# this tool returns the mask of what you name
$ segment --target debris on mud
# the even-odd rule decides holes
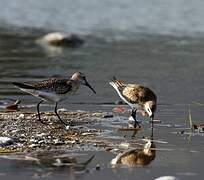
[[[0,112],[0,126],[1,130],[0,135],[0,153],[5,151],[6,153],[16,151],[22,152],[27,151],[27,152],[38,149],[42,149],[47,150],[56,149],[59,147],[70,148],[68,149],[77,148],[86,148],[89,144],[95,147],[106,148],[110,142],[107,140],[102,140],[96,135],[101,133],[101,129],[94,129],[93,123],[100,121],[105,118],[111,118],[111,115],[103,112],[97,112],[93,113],[87,112],[62,112],[60,113],[63,120],[70,124],[69,130],[66,130],[63,125],[58,122],[56,117],[54,113],[48,112],[41,113],[42,119],[49,125],[45,125],[38,121],[37,114],[30,112]],[[8,142],[4,140],[7,138]],[[87,127],[88,124],[91,128]]]

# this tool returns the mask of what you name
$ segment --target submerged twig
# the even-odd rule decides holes
[[[188,113],[188,118],[189,124],[191,131],[193,128],[192,117],[191,113],[190,104],[189,106]]]
[[[188,138],[187,138],[189,142],[191,142],[192,132],[193,128],[192,117],[190,105],[189,104],[188,115],[189,127],[190,125],[189,129],[190,127],[190,132]]]

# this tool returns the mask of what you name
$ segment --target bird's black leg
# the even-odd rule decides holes
[[[39,105],[40,107],[40,105],[43,101],[42,99],[37,105],[38,119],[42,124],[47,124],[44,122],[43,121],[40,116]]]
[[[56,102],[55,106],[55,110],[54,111],[59,120],[63,125],[67,126],[67,125],[60,117],[57,112],[57,107],[58,103]]]
[[[139,129],[141,126],[140,126],[138,121],[137,120],[137,109],[133,108],[132,111],[131,117],[132,116],[134,120],[134,127],[135,129],[138,125]]]

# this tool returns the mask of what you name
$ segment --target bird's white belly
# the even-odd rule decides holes
[[[38,98],[42,99],[46,101],[56,102],[60,101],[62,97],[59,95],[53,92],[49,92],[43,91],[32,89],[27,89],[19,88],[23,91],[29,93]]]
[[[59,95],[55,93],[40,91],[36,90],[37,93],[36,96],[47,101],[57,102],[61,100],[62,97]]]

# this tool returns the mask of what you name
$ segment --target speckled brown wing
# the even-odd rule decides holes
[[[66,79],[51,79],[42,81],[32,84],[32,86],[34,86],[36,90],[43,90],[49,92],[49,91],[53,91],[57,94],[64,94],[70,92],[72,88],[71,81]]]
[[[138,102],[138,104],[142,103],[146,101],[155,101],[156,99],[156,95],[148,88],[140,85],[134,84],[129,84],[123,89],[122,93],[123,95],[127,100],[128,101],[133,104],[137,104]]]

